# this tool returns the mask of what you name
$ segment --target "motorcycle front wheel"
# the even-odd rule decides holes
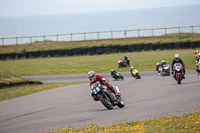
[[[181,79],[180,75],[178,75],[177,80],[177,84],[181,84]]]
[[[126,105],[125,104],[122,98],[119,98],[118,100],[118,104],[116,105],[120,108],[122,108]]]
[[[108,109],[110,110],[113,109],[113,106],[109,97],[105,94],[105,95],[100,96],[99,99],[104,106]]]

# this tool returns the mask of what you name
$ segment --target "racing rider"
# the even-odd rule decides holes
[[[161,66],[163,69],[163,67],[166,63],[163,59],[161,62]]]
[[[132,65],[130,71],[132,74],[132,71],[135,71],[135,69]]]
[[[95,83],[98,81],[103,85],[107,87],[108,89],[116,94],[116,96],[120,97],[120,93],[117,92],[113,86],[108,83],[109,81],[109,80],[105,78],[105,77],[100,74],[98,74],[96,75],[94,71],[90,71],[89,73],[88,71],[88,77],[90,81],[90,87]],[[92,96],[95,101],[99,101],[98,100],[96,96]]]
[[[164,65],[168,64],[163,60],[161,61],[162,73],[164,70]]]
[[[199,51],[195,48],[194,50],[195,60],[197,59],[199,55]]]
[[[173,67],[175,63],[179,63],[182,64],[183,68],[183,79],[185,79],[185,65],[183,61],[179,58],[179,54],[175,54],[174,58],[171,64],[172,75],[173,73],[173,68],[175,67]]]
[[[111,70],[111,76],[114,77],[116,72],[118,72],[116,70],[112,69]]]

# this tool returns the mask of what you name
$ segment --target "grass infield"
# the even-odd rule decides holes
[[[140,71],[155,71],[156,64],[157,62],[161,62],[161,60],[165,60],[166,62],[171,64],[175,54],[177,53],[181,56],[180,57],[184,62],[186,66],[186,70],[195,70],[195,58],[193,53],[194,49],[182,49],[178,50],[167,50],[147,51],[135,52],[119,53],[99,55],[72,56],[68,57],[43,58],[31,59],[8,60],[4,60],[0,61],[0,65],[1,71],[4,71],[14,73],[20,76],[42,75],[63,74],[75,74],[80,73],[85,74],[89,71],[92,70],[98,73],[101,73],[110,72],[111,69],[118,69],[118,66],[117,61],[121,58],[123,59],[125,55],[129,56],[130,60],[130,64]],[[118,70],[122,72],[129,71],[129,68],[120,68],[121,69]]]

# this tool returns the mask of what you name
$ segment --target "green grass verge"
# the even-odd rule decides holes
[[[4,87],[15,86],[25,84],[42,84],[42,82],[36,79],[25,79],[21,77],[11,73],[5,72],[0,71],[0,89]]]
[[[88,83],[88,81],[84,81],[80,82],[76,82],[62,83],[49,83],[34,85],[36,84],[30,85],[23,85],[11,87],[8,87],[0,89],[0,101],[13,98],[22,96],[38,92],[51,89],[55,88],[60,87],[71,85],[77,84]]]
[[[137,68],[140,71],[155,71],[155,67],[157,62],[161,62],[161,60],[165,60],[166,62],[171,63],[172,59],[173,59],[175,54],[178,53],[183,60],[186,66],[186,70],[195,70],[195,63],[193,51],[195,49],[182,49],[178,50],[166,50],[146,51],[136,52],[118,53],[101,55],[97,55],[73,56],[68,57],[46,58],[29,59],[9,60],[4,60],[0,61],[0,65],[1,71],[7,71],[13,73],[15,73],[20,76],[37,75],[63,74],[68,74],[81,73],[86,74],[88,71],[93,70],[97,72],[98,73],[110,72],[111,69],[118,69],[118,65],[117,62],[120,58],[124,58],[124,54],[125,55],[129,56],[130,60],[130,64]],[[129,71],[129,68],[122,68],[118,70],[122,71],[121,72]]]
[[[161,36],[147,37],[138,37],[126,38],[112,39],[96,40],[80,41],[66,42],[62,41],[58,42],[50,41],[37,41],[30,44],[10,45],[0,46],[0,53],[17,53],[35,51],[41,51],[52,50],[65,49],[80,48],[84,48],[98,46],[106,46],[121,45],[140,44],[149,44],[149,43],[153,44],[164,43],[168,43],[173,42],[171,43],[183,42],[187,42],[200,41],[200,33],[181,33],[177,34],[169,34]]]
[[[200,112],[195,112],[197,113],[183,115],[181,116],[170,117],[160,118],[142,121],[139,121],[127,122],[111,125],[90,125],[79,129],[67,128],[62,128],[61,130],[49,132],[50,133],[199,133],[200,131]]]

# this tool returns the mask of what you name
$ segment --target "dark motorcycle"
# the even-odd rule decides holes
[[[174,66],[173,71],[174,69],[173,75],[175,79],[177,82],[177,84],[181,84],[181,82],[183,78],[183,67],[181,63],[175,63]]]
[[[162,68],[162,70],[161,75],[164,76],[170,76],[170,69],[169,64],[164,64]]]
[[[113,74],[111,74],[112,77],[117,80],[120,79],[122,79],[123,81],[124,78],[120,72],[121,71],[117,71]]]
[[[107,88],[107,87],[102,85],[99,83],[94,83],[92,87],[92,96],[95,96],[96,94],[97,97],[106,108],[110,110],[114,108],[113,107],[117,105],[119,108],[123,108],[125,105],[125,104],[122,98],[121,97],[117,97],[113,92],[108,89]],[[116,86],[112,86],[116,88],[115,89],[119,91],[118,87]]]

